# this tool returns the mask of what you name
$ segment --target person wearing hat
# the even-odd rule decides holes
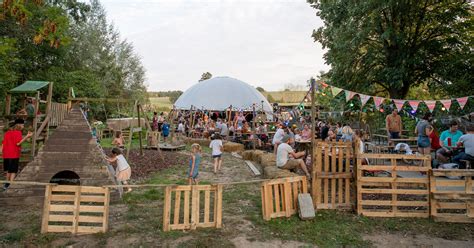
[[[22,137],[22,131],[25,123],[23,119],[17,119],[14,126],[9,130],[5,134],[2,143],[2,150],[3,164],[4,170],[6,174],[6,180],[13,181],[17,173],[18,173],[19,161],[21,153],[21,144],[33,135],[30,131],[25,137]],[[6,183],[3,187],[4,191],[8,188],[10,184]]]
[[[283,169],[290,170],[299,168],[303,170],[308,178],[310,178],[310,175],[303,160],[304,159],[299,159],[305,155],[305,151],[299,152],[295,152],[289,144],[291,141],[290,135],[285,135],[281,140],[281,144],[278,146],[277,151],[276,160],[276,164],[278,168]]]

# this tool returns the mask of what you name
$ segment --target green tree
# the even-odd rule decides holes
[[[454,96],[474,94],[474,87],[466,87],[466,91],[459,91],[460,87],[474,84],[473,68],[474,62],[473,37],[472,33],[474,20],[472,16],[472,5],[466,0],[437,1],[433,0],[410,1],[402,0],[331,1],[307,0],[317,10],[317,14],[324,22],[324,26],[313,32],[314,39],[322,44],[328,50],[325,56],[326,61],[331,65],[331,69],[328,73],[332,84],[369,94],[373,93],[381,88],[393,98],[404,98],[408,93],[410,89],[424,83],[437,88],[445,88],[445,93]]]
[[[256,90],[262,93],[265,92],[264,88],[260,87],[256,87]]]
[[[210,72],[206,72],[204,73],[203,73],[200,80],[199,81],[199,82],[210,79],[212,78],[212,74]]]

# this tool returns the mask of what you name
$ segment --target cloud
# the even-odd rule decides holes
[[[122,36],[133,43],[147,70],[147,82],[150,90],[160,90],[187,89],[197,81],[203,72],[209,71],[215,76],[231,76],[247,82],[255,86],[261,86],[269,90],[280,90],[285,83],[304,84],[309,77],[317,75],[320,70],[328,70],[329,66],[324,64],[323,56],[324,52],[319,44],[315,43],[311,36],[312,30],[323,25],[321,20],[316,16],[315,11],[305,1],[247,0],[198,1],[194,0],[117,1],[105,0],[103,4],[106,9],[109,18],[121,32]]]

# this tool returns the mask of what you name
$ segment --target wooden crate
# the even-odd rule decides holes
[[[348,142],[318,142],[313,152],[314,162],[312,173],[313,180],[312,183],[312,196],[315,208],[318,209],[347,209],[352,207],[353,203],[353,197],[351,197],[351,181],[353,177],[353,173],[351,171],[351,161],[353,157],[353,150],[352,143]]]
[[[165,200],[163,220],[163,227],[164,231],[177,230],[195,229],[198,227],[209,227],[222,228],[222,185],[189,185],[187,186],[168,186],[165,190]],[[174,210],[171,209],[173,205]]]
[[[359,154],[357,160],[357,213],[361,215],[376,217],[429,217],[429,183],[428,172],[431,168],[430,163],[431,159],[430,156],[403,155],[393,154]],[[390,160],[389,164],[378,164],[362,165],[363,158],[372,161],[383,161]],[[412,173],[413,177],[408,177],[402,178],[398,175],[401,171]],[[401,160],[415,160],[414,165],[405,165],[401,164]],[[375,176],[368,173],[375,171],[382,172],[387,176]]]
[[[430,175],[431,201],[431,215],[435,221],[450,222],[474,223],[474,185],[473,181],[474,174],[474,170],[433,170]],[[448,179],[447,176],[454,177],[459,177],[459,179]]]
[[[74,234],[83,233],[93,233],[106,232],[108,227],[108,222],[109,204],[110,196],[108,188],[86,186],[46,185],[41,233],[54,232],[70,232]]]
[[[298,208],[297,204],[298,200],[298,194],[308,192],[307,185],[306,176],[300,176],[298,177],[293,177],[270,180],[263,182],[261,187],[262,205],[263,218],[266,220],[279,217],[289,217],[294,214],[298,213]]]

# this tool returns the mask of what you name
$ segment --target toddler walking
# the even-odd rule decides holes
[[[199,144],[195,143],[191,145],[192,152],[191,157],[189,163],[188,177],[188,181],[189,185],[195,184],[199,184],[197,178],[199,174],[198,172],[199,170],[199,166],[201,159],[201,147]]]
[[[217,133],[211,136],[210,148],[212,148],[212,156],[214,160],[214,174],[215,174],[219,171],[220,171],[222,164],[222,154],[223,144],[220,135]]]

